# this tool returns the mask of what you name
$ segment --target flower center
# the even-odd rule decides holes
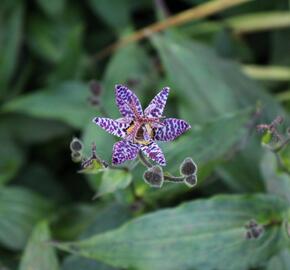
[[[151,143],[154,136],[154,130],[151,125],[151,124],[147,122],[143,123],[141,122],[135,121],[131,123],[131,125],[127,128],[126,132],[128,137],[131,138],[134,143],[142,144],[143,145],[147,145]]]

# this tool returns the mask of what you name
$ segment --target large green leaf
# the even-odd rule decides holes
[[[228,196],[218,196],[212,199],[196,201],[184,204],[174,209],[162,210],[136,219],[116,230],[95,236],[79,242],[58,244],[59,248],[90,258],[102,261],[114,266],[125,268],[160,270],[158,269],[192,269],[245,270],[262,264],[286,245],[285,235],[282,231],[281,225],[272,225],[273,221],[280,223],[287,208],[287,203],[275,197],[265,195],[245,196]],[[245,237],[246,230],[244,226],[249,220],[254,218],[261,224],[268,225],[260,239],[250,240]]]
[[[97,194],[98,197],[103,195],[117,191],[117,190],[126,188],[131,182],[132,180],[132,174],[128,171],[121,170],[117,169],[117,170],[116,170],[109,169],[105,170],[102,176],[101,182],[98,189]]]
[[[261,172],[264,178],[265,185],[268,192],[274,194],[287,200],[290,202],[290,176],[287,174],[283,172],[278,171],[277,166],[277,161],[274,154],[269,151],[267,151],[264,155],[260,166]]]
[[[8,133],[11,138],[15,138],[16,141],[27,144],[38,143],[42,143],[53,139],[59,137],[66,135],[70,133],[72,128],[69,126],[59,121],[55,120],[44,119],[36,118],[21,114],[6,114],[1,116],[0,129],[2,134],[4,132]]]
[[[272,258],[271,259],[268,264],[266,269],[269,270],[274,270],[272,269],[279,270],[287,270],[289,269],[290,261],[290,250],[288,249],[284,249],[277,255]]]
[[[177,172],[180,164],[184,158],[190,156],[196,161],[198,165],[207,163],[207,162],[219,159],[238,141],[245,135],[246,131],[245,125],[249,120],[250,110],[241,111],[227,114],[217,119],[210,121],[203,125],[196,125],[189,131],[179,139],[173,142],[162,144],[162,150],[163,148],[168,165],[168,169],[171,171]]]
[[[34,229],[31,235],[28,243],[23,254],[20,265],[20,270],[40,270],[38,269],[47,270],[58,270],[59,268],[58,262],[54,248],[50,245],[48,243],[51,237],[50,232],[48,225],[46,221],[41,221],[43,222],[38,223]]]
[[[198,43],[188,40],[183,37],[172,38],[172,34],[171,37],[165,36],[154,36],[153,43],[157,49],[163,63],[165,70],[182,101],[181,112],[183,117],[199,123],[208,121],[209,118],[220,116],[226,113],[235,111],[239,108],[244,108],[250,106],[254,106],[259,100],[267,109],[266,114],[273,118],[277,113],[282,113],[282,110],[278,103],[271,97],[255,82],[243,74],[239,66],[236,62],[222,58],[216,55],[212,49]]]
[[[88,124],[92,119],[95,114],[94,111],[87,102],[87,99],[89,95],[88,87],[86,84],[78,82],[66,82],[47,89],[41,89],[34,93],[18,97],[4,105],[4,111],[15,112],[21,112],[28,115],[40,118],[60,120],[77,128],[80,128]]]
[[[112,27],[119,32],[121,32],[127,27],[130,25],[130,13],[133,1],[131,0],[121,0],[123,1],[115,0],[110,1],[102,0],[88,0],[88,3],[95,14],[103,19],[108,25]]]
[[[51,204],[41,197],[36,194],[32,192],[22,188],[10,187],[0,188],[0,241],[1,245],[13,250],[22,249],[26,242],[28,237],[32,230],[34,225],[41,219],[48,216],[51,212]]]
[[[80,235],[81,240],[82,239],[92,236],[97,233],[101,233],[108,230],[116,228],[128,220],[131,216],[130,210],[128,206],[122,205],[118,203],[111,203],[103,207],[98,207],[95,211],[91,216],[92,221],[85,231]],[[116,269],[91,259],[84,258],[79,256],[71,255],[64,259],[62,270],[96,270],[94,269],[103,270],[107,270]]]
[[[0,98],[3,97],[4,91],[7,90],[8,84],[12,78],[13,74],[15,70],[19,53],[21,42],[22,35],[23,15],[23,4],[18,2],[14,7],[6,9],[5,8],[1,9],[0,14],[0,47],[1,51],[0,58]]]
[[[224,182],[234,191],[239,192],[259,192],[264,191],[264,185],[263,178],[260,172],[257,168],[261,158],[262,149],[259,140],[256,138],[245,135],[244,141],[247,145],[242,149],[237,149],[235,156],[230,156],[228,160],[224,163],[219,166],[216,170],[221,177]]]

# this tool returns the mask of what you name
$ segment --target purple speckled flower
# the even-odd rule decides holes
[[[155,141],[172,141],[190,128],[190,125],[185,121],[180,119],[170,118],[166,119],[162,116],[169,92],[169,88],[167,87],[163,88],[160,93],[155,96],[143,113],[143,111],[139,100],[135,94],[125,86],[121,85],[116,85],[115,89],[116,103],[122,116],[123,117],[116,120],[106,118],[96,117],[92,121],[108,132],[123,139],[123,140],[116,143],[113,148],[112,164],[120,164],[126,161],[135,159],[139,151],[142,151],[146,156],[162,166],[166,165],[165,158],[161,150]]]

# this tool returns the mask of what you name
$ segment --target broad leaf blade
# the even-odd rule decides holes
[[[206,122],[209,119],[250,106],[254,106],[258,101],[262,102],[263,106],[267,107],[266,113],[270,118],[278,113],[282,113],[282,109],[276,101],[266,93],[267,92],[255,82],[243,74],[239,66],[236,62],[220,58],[212,49],[204,45],[188,40],[183,37],[174,37],[154,36],[153,43],[157,49],[163,63],[166,72],[172,83],[177,89],[177,94],[181,97],[186,97],[182,99],[183,103],[181,107],[182,116],[198,123]]]
[[[108,193],[111,193],[119,189],[123,189],[127,187],[131,182],[132,180],[132,176],[130,172],[122,170],[116,170],[108,169],[103,173],[100,185],[98,189],[97,196],[98,197]]]
[[[58,262],[54,248],[50,245],[48,243],[51,237],[50,232],[48,225],[46,221],[41,221],[43,222],[38,223],[34,229],[22,257],[19,270],[40,270],[38,269],[47,270],[58,270],[59,268]]]
[[[267,191],[272,194],[274,194],[287,200],[290,202],[290,176],[287,174],[283,172],[279,172],[277,168],[277,161],[274,154],[269,151],[267,151],[264,155],[261,162],[260,168],[263,176]]]
[[[230,150],[232,146],[240,140],[247,132],[245,125],[249,120],[251,110],[245,110],[229,114],[227,114],[219,118],[200,126],[196,125],[178,140],[162,145],[168,165],[169,171],[177,171],[181,162],[185,157],[190,156],[198,165],[205,164],[208,162],[219,159]]]
[[[89,123],[95,114],[94,111],[87,102],[87,100],[89,93],[87,85],[79,82],[66,82],[54,87],[52,87],[38,91],[32,94],[29,94],[19,97],[4,105],[4,110],[11,112],[21,112],[28,115],[40,118],[59,120],[79,129]]]
[[[67,250],[86,257],[102,261],[114,266],[125,268],[144,269],[170,269],[192,269],[245,270],[259,265],[264,262],[286,244],[280,226],[272,225],[267,227],[261,238],[252,241],[245,238],[245,224],[251,219],[255,218],[259,223],[270,224],[274,220],[281,222],[284,212],[287,208],[287,204],[275,197],[264,195],[254,196],[218,196],[212,199],[194,201],[173,209],[159,211],[136,219],[116,230],[90,238],[80,242],[64,244],[59,244],[60,248]]]
[[[30,191],[20,188],[9,188],[5,187],[0,189],[0,243],[4,246],[10,249],[17,250],[23,248],[30,233],[34,226],[38,221],[46,216],[50,213],[51,209],[51,204],[36,194]]]
[[[14,8],[2,9],[0,13],[0,30],[1,34],[0,35],[1,42],[0,47],[1,51],[0,60],[0,97],[3,97],[3,91],[7,90],[7,87],[12,77],[15,70],[19,53],[21,42],[22,35],[23,15],[23,4],[18,2]]]

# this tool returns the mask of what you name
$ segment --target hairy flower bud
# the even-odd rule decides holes
[[[70,148],[72,152],[79,152],[83,150],[83,144],[79,139],[75,137],[75,139],[74,137],[70,144]]]
[[[81,153],[80,152],[76,152],[74,150],[71,154],[72,161],[77,163],[81,162],[83,157]]]
[[[189,175],[191,176],[187,176],[184,180],[185,184],[189,186],[189,187],[193,187],[194,186],[197,184],[197,179],[196,175]]]
[[[258,239],[264,232],[264,228],[263,226],[258,224],[255,220],[250,220],[245,226],[245,227],[247,230],[245,235],[247,239]]]
[[[164,180],[163,171],[161,167],[156,165],[150,168],[146,171],[144,173],[143,177],[145,182],[149,184],[150,186],[154,187],[158,187],[158,188],[162,187]]]
[[[189,176],[196,173],[197,169],[197,166],[196,165],[190,157],[189,157],[185,159],[184,160],[180,166],[180,172],[182,175]]]

